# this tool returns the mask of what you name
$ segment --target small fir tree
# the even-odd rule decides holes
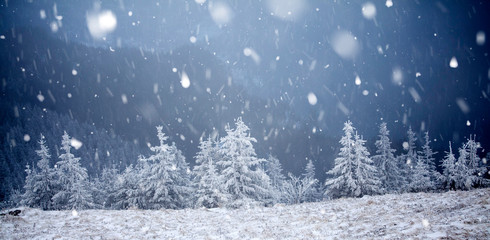
[[[457,179],[456,178],[457,175],[456,170],[456,159],[454,154],[453,153],[452,149],[451,142],[449,142],[449,152],[446,152],[446,155],[442,163],[443,173],[441,176],[440,182],[442,183],[443,189],[450,190],[455,190],[456,185],[455,183]]]
[[[398,160],[394,155],[395,151],[391,146],[391,142],[389,136],[389,131],[387,128],[387,124],[383,122],[380,124],[379,131],[379,139],[375,143],[376,149],[376,155],[372,157],[374,162],[377,167],[379,174],[382,188],[389,193],[395,193],[403,191],[402,187],[406,184],[403,171],[400,167]]]
[[[441,186],[440,185],[439,181],[441,178],[440,174],[436,169],[435,163],[435,159],[433,156],[438,152],[433,152],[433,151],[430,146],[431,140],[430,142],[429,133],[425,131],[424,140],[424,144],[422,147],[422,151],[419,151],[419,156],[420,158],[425,164],[428,168],[429,174],[430,179],[433,185],[434,185],[432,191]]]
[[[369,194],[379,194],[381,191],[380,186],[380,182],[377,176],[377,172],[372,161],[369,157],[369,153],[364,145],[365,141],[358,134],[354,134],[354,128],[351,122],[347,121],[344,125],[344,135],[340,141],[342,147],[340,150],[339,155],[335,160],[335,167],[326,173],[334,176],[327,180],[325,184],[327,188],[326,193],[327,196],[335,198],[340,197],[360,197]]]

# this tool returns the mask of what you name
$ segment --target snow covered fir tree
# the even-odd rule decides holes
[[[369,156],[370,155],[365,146],[365,141],[354,131],[355,129],[350,121],[347,121],[344,125],[344,135],[340,141],[342,147],[340,150],[339,155],[335,160],[335,167],[327,173],[333,176],[331,179],[327,180],[326,185],[327,186],[326,195],[333,197],[360,197],[364,195],[380,194],[383,190],[379,178],[378,172]]]
[[[271,198],[270,193],[270,179],[258,165],[265,160],[257,158],[253,144],[257,140],[250,136],[249,129],[240,117],[235,122],[236,129],[233,129],[228,125],[225,130],[227,135],[220,139],[218,152],[221,158],[216,162],[220,169],[220,174],[223,178],[223,190],[225,194],[230,195],[224,205],[234,207],[257,205],[258,202],[266,201]]]
[[[38,207],[44,210],[48,210],[53,208],[51,199],[54,195],[56,187],[54,171],[50,166],[50,162],[51,154],[49,153],[49,149],[46,145],[46,142],[42,133],[39,141],[40,149],[35,151],[37,155],[38,155],[40,159],[37,163],[38,170],[36,170],[33,165],[32,169],[28,166],[26,170],[27,174],[25,187],[25,192],[21,204],[34,207]]]
[[[60,160],[55,164],[56,168],[55,170],[57,191],[52,198],[54,209],[84,209],[93,208],[93,201],[92,194],[88,180],[88,175],[86,169],[80,165],[80,158],[75,157],[71,152],[73,141],[69,135],[65,131],[62,137],[61,150],[64,152],[58,156]]]
[[[384,122],[379,125],[379,139],[375,141],[376,150],[376,154],[372,158],[373,161],[378,170],[379,176],[381,182],[381,186],[385,192],[390,193],[395,193],[403,191],[403,188],[406,184],[405,180],[402,176],[404,175],[402,171],[403,165],[398,162],[398,158],[395,157],[396,150],[392,148],[390,139],[389,135],[389,131],[387,128],[387,124]]]
[[[201,140],[199,147],[199,151],[196,156],[196,164],[193,169],[194,179],[195,197],[196,201],[195,205],[198,207],[203,207],[212,208],[222,206],[227,200],[228,196],[222,188],[224,179],[219,174],[219,169],[216,162],[219,158],[217,144],[213,139],[209,138],[206,140]]]

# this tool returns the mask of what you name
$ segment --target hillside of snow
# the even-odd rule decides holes
[[[264,239],[358,239],[399,238],[444,239],[448,238],[463,239],[490,239],[490,189],[476,189],[478,190],[440,193],[413,193],[397,195],[367,196],[358,199],[352,198],[288,206],[280,205],[248,209],[196,209],[174,210],[118,210],[49,211],[27,208],[22,208],[19,216],[0,216],[0,238],[7,239],[148,239],[249,239],[253,238]]]

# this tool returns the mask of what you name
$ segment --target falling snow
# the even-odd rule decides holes
[[[29,134],[25,134],[23,138],[23,139],[25,142],[29,142],[31,139],[30,135]]]
[[[190,84],[190,80],[187,74],[185,73],[187,72],[182,72],[181,81],[181,86],[184,88],[189,88],[191,83]]]
[[[391,0],[386,0],[385,6],[389,8],[393,6],[393,1]]]
[[[457,104],[460,109],[464,114],[468,114],[470,112],[470,108],[466,101],[465,100],[461,98],[457,98],[456,101]]]
[[[208,8],[212,18],[217,25],[221,26],[225,25],[231,21],[233,17],[233,12],[229,6],[224,2],[211,2],[208,4]]]
[[[96,11],[87,13],[87,26],[92,37],[97,38],[101,38],[114,31],[117,25],[117,21],[116,16],[113,12],[109,10],[98,12]]]
[[[483,46],[484,45],[486,40],[486,36],[484,31],[479,31],[478,33],[477,31],[476,38],[476,43],[481,46]]]
[[[403,74],[402,70],[398,67],[395,67],[392,72],[392,82],[397,85],[402,85],[403,83]]]
[[[450,61],[449,66],[452,68],[457,68],[458,66],[458,62],[456,58],[456,57],[453,56]]]
[[[310,105],[316,105],[316,104],[318,100],[315,94],[311,92],[310,92],[307,97],[308,101]]]
[[[355,37],[350,33],[346,31],[340,31],[336,33],[335,33],[332,38],[332,46],[336,53],[341,57],[345,59],[351,59],[355,58],[359,51],[359,45]]]
[[[37,99],[41,102],[43,102],[45,98],[44,97],[40,92],[37,96]]]
[[[70,145],[76,149],[77,151],[81,146],[82,148],[83,143],[80,141],[74,138],[72,138],[70,142]]]
[[[244,48],[243,53],[245,56],[250,57],[251,57],[256,64],[259,65],[261,60],[260,56],[258,55],[256,51],[255,51],[251,48]]]
[[[361,80],[359,76],[356,76],[355,79],[355,85],[360,86],[361,84]]]
[[[366,2],[368,3],[363,4],[362,9],[362,13],[365,18],[370,20],[375,18],[376,14],[376,8],[374,4],[370,2]]]

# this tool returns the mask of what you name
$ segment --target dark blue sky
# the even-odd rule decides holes
[[[243,109],[244,120],[253,126],[265,125],[264,129],[255,129],[254,133],[260,144],[273,130],[299,129],[305,139],[316,139],[315,135],[339,139],[343,122],[350,119],[366,139],[375,139],[379,122],[386,121],[396,143],[402,142],[409,125],[420,134],[428,130],[440,149],[447,146],[448,141],[460,142],[470,134],[476,134],[484,147],[488,147],[489,120],[490,70],[489,48],[490,28],[489,21],[490,3],[486,1],[343,1],[201,1],[144,1],[49,1],[6,1],[1,4],[0,34],[9,39],[15,29],[40,28],[56,39],[96,48],[118,52],[125,49],[136,49],[142,56],[161,53],[171,57],[165,66],[176,67],[175,77],[179,80],[183,71],[190,71],[190,64],[180,60],[171,60],[180,49],[194,47],[215,56],[226,71],[221,77],[242,89],[248,98],[230,102],[228,108]],[[108,11],[116,17],[117,23],[114,30],[103,34],[104,39],[90,32],[86,19]],[[198,93],[206,92],[206,82],[196,83],[197,76],[190,75],[190,89],[195,88]],[[190,109],[184,117],[191,123],[203,121]],[[159,75],[160,70],[169,72],[173,69],[159,69],[156,63],[152,77],[157,79],[167,75]],[[251,99],[260,99],[264,104],[251,109],[248,105]],[[202,68],[209,70],[211,82],[216,71],[201,61]],[[278,103],[287,106],[285,110],[272,110]],[[453,56],[458,64],[457,68],[449,67]],[[487,39],[477,42],[478,33]],[[317,158],[310,148],[310,158]],[[375,14],[369,12],[373,5],[376,10]],[[199,78],[206,78],[204,72],[200,72]],[[181,88],[177,81],[172,87]],[[130,90],[133,85],[121,86]],[[79,62],[72,62],[75,69]],[[84,78],[84,72],[76,77]],[[226,103],[226,97],[218,100]],[[177,100],[185,96],[174,96]],[[160,118],[163,122],[171,120]]]

